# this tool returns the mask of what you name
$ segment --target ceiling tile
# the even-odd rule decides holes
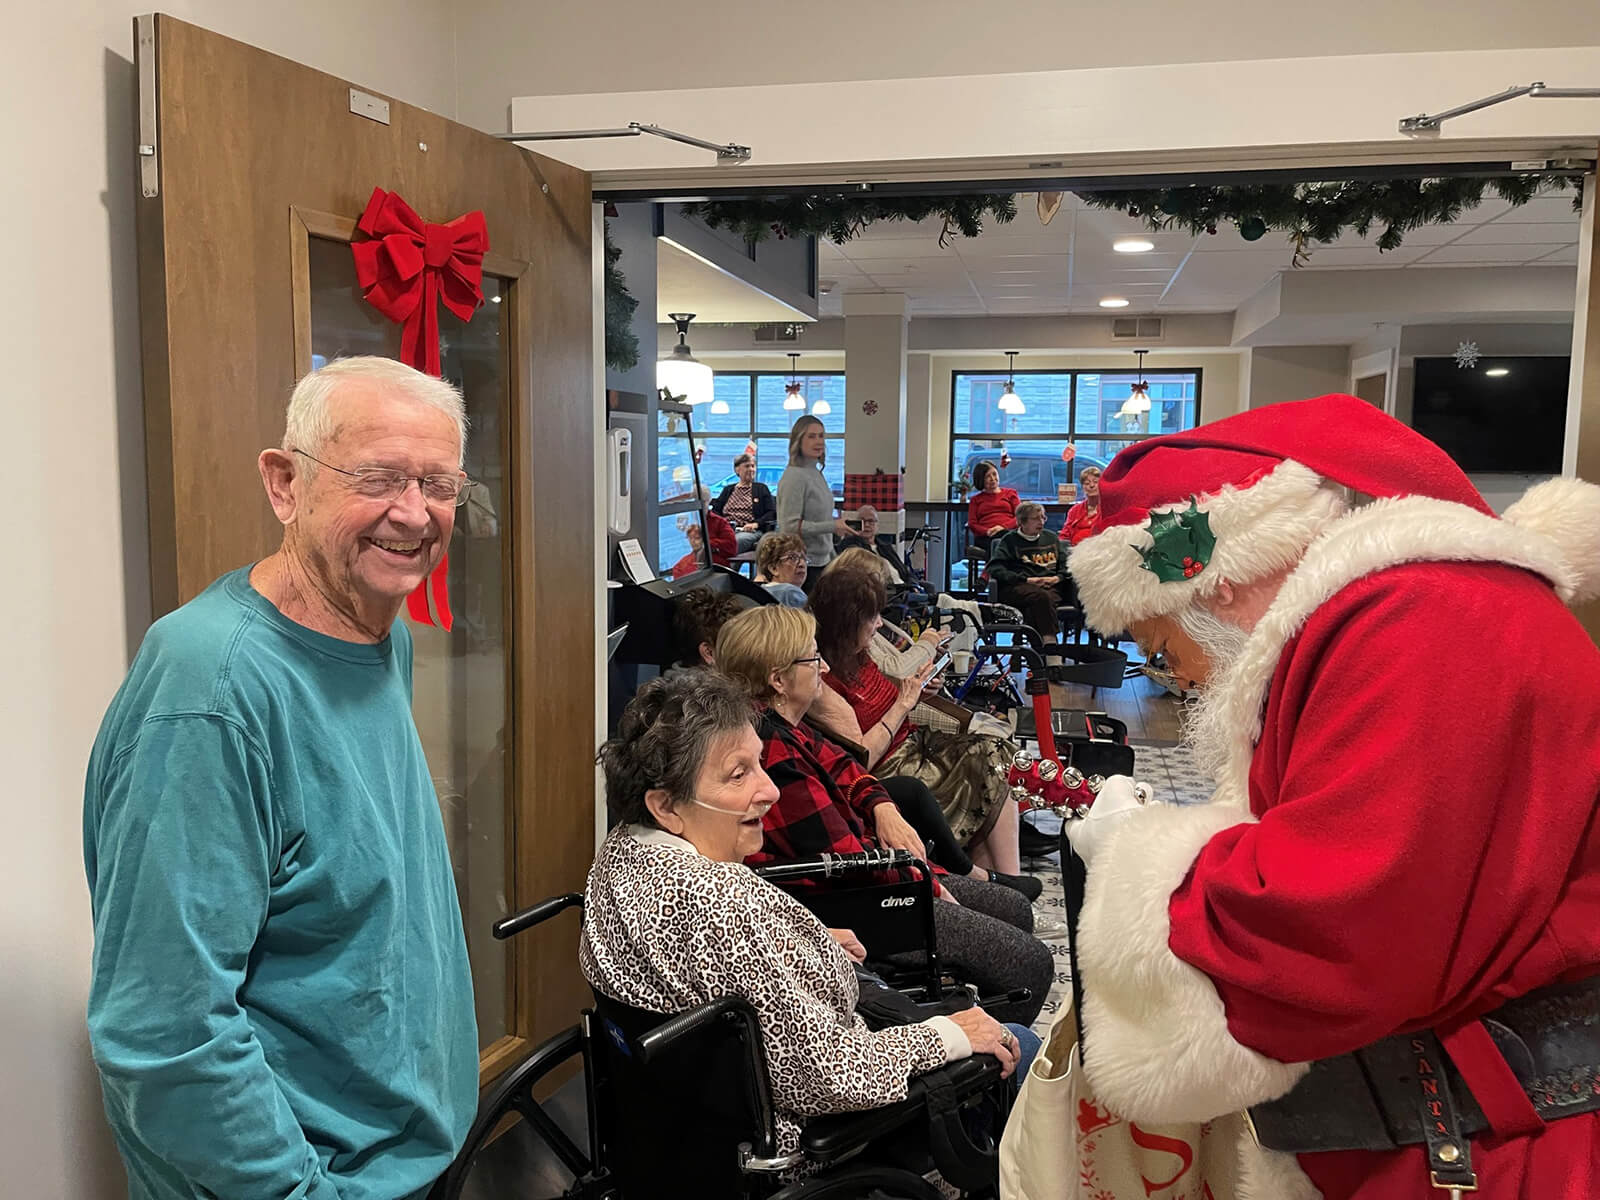
[[[1417,265],[1434,265],[1442,263],[1472,263],[1497,265],[1520,264],[1543,256],[1562,247],[1556,244],[1468,245],[1459,242],[1431,250]]]
[[[1578,226],[1576,222],[1558,223],[1514,223],[1495,221],[1480,226],[1465,233],[1453,245],[1522,245],[1543,243],[1548,245],[1575,244],[1578,237]]]
[[[1534,265],[1578,265],[1578,246],[1570,245],[1558,249],[1547,255],[1534,261]]]
[[[1550,222],[1559,223],[1569,223],[1576,232],[1579,215],[1572,207],[1571,193],[1535,198],[1519,208],[1509,208],[1496,218],[1496,222],[1509,224]]]

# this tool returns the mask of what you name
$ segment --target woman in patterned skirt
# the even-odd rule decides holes
[[[975,1053],[993,1054],[1010,1075],[1021,1053],[1038,1047],[1030,1031],[1005,1027],[978,1008],[873,1032],[854,1011],[859,991],[852,961],[862,961],[865,952],[850,930],[827,930],[801,903],[756,876],[742,861],[762,845],[762,819],[779,794],[761,765],[762,747],[750,703],[733,682],[707,671],[691,671],[647,683],[624,711],[617,734],[600,749],[609,800],[622,819],[605,840],[588,877],[580,955],[582,971],[596,990],[634,1008],[671,1015],[731,993],[749,1001],[759,1018],[776,1107],[779,1154],[793,1153],[807,1116],[880,1107],[905,1098],[910,1077]]]

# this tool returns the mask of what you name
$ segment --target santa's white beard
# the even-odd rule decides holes
[[[1249,639],[1247,631],[1222,619],[1199,604],[1193,604],[1176,615],[1176,620],[1181,629],[1205,654],[1210,666],[1208,683],[1199,689],[1199,698],[1185,706],[1181,729],[1183,742],[1194,752],[1198,766],[1214,779],[1219,776],[1229,748],[1238,731],[1224,726],[1220,707],[1214,700],[1224,690],[1220,685],[1242,656]]]

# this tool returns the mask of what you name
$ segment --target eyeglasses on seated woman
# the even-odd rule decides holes
[[[853,853],[882,847],[907,849],[926,857],[922,838],[900,813],[902,802],[938,810],[922,781],[912,778],[875,779],[843,747],[809,726],[804,719],[827,689],[828,660],[818,651],[815,620],[808,612],[765,605],[732,617],[720,630],[715,656],[718,671],[736,681],[760,708],[761,765],[778,789],[777,799],[764,811],[762,845],[746,859],[754,865],[832,853]],[[1051,953],[1033,934],[1032,905],[1016,890],[975,879],[941,873],[935,876],[941,897],[952,902],[933,906],[940,958],[986,995],[1028,989],[1029,999],[994,1007],[1000,1019],[1028,1024],[1038,1015],[1055,970]]]

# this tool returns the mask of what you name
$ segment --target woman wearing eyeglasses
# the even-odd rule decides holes
[[[752,865],[829,853],[852,853],[881,847],[911,849],[925,857],[921,839],[900,814],[895,798],[842,747],[806,725],[804,717],[825,690],[827,666],[817,648],[815,620],[809,613],[778,606],[766,606],[746,611],[723,625],[714,654],[718,670],[738,682],[761,709],[758,731],[764,744],[762,766],[778,787],[778,797],[763,815],[764,844],[745,860]],[[1052,954],[1032,933],[1033,910],[1022,894],[997,884],[938,872],[935,887],[943,902],[933,906],[938,953],[986,995],[1026,988],[1029,1000],[995,1005],[990,1010],[998,1020],[1029,1025],[1038,1015],[1055,972]]]
[[[784,533],[769,533],[762,538],[756,549],[756,582],[762,585],[780,604],[803,609],[808,601],[803,588],[809,572],[805,542],[797,535]]]

